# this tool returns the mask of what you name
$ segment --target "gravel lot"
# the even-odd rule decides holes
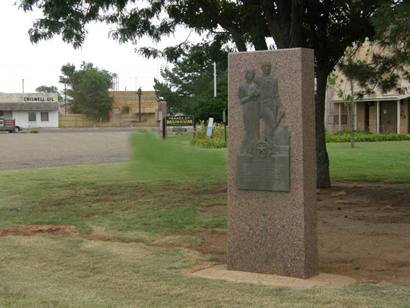
[[[37,134],[27,133],[20,133],[16,134],[0,133],[0,169],[32,168],[80,164],[93,164],[119,162],[128,161],[130,152],[128,140],[134,130],[130,129],[78,129],[74,130],[66,129],[41,131]]]

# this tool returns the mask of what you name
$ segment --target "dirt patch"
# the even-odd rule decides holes
[[[200,238],[200,244],[193,248],[205,254],[210,255],[210,260],[219,263],[226,263],[226,233],[208,231],[204,231],[196,235]]]
[[[0,229],[0,236],[11,236],[9,235],[17,236],[25,236],[42,235],[46,234],[50,235],[67,236],[74,236],[79,234],[78,230],[74,226],[66,225],[24,225],[13,228]]]
[[[332,189],[318,190],[318,220],[320,271],[326,273],[343,275],[352,277],[361,282],[378,282],[385,281],[410,285],[410,190],[400,189],[400,185],[359,183],[337,183]],[[207,256],[209,261],[213,263],[226,263],[226,231],[213,229],[199,232],[177,232],[154,242],[150,239],[143,240],[123,239],[105,233],[88,235],[84,238],[93,241],[132,242],[144,242],[145,244],[168,248],[184,247],[193,249]],[[80,234],[75,227],[67,225],[27,225],[13,228],[0,230],[0,236],[15,235],[29,236],[46,234],[65,236],[75,236]],[[206,199],[208,192],[197,192],[199,200],[205,200],[201,205],[201,211],[212,214],[226,215],[226,206],[222,205],[226,197],[225,187],[214,187],[218,192],[218,201],[213,198]],[[190,198],[188,194],[180,198]]]
[[[320,266],[320,272],[350,276],[361,282],[373,282],[387,281],[397,283],[410,284],[410,192],[392,184],[346,183],[336,183],[333,188],[318,191],[318,223]],[[196,234],[201,243],[193,248],[205,254],[209,255],[211,260],[220,263],[226,263],[226,234],[207,231]],[[225,213],[221,207],[211,207],[202,207],[203,211],[214,213]]]

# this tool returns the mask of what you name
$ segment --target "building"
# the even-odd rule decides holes
[[[59,107],[57,94],[52,93],[48,94],[38,93],[21,94],[11,93],[0,93],[0,118],[11,119],[15,119],[16,125],[22,128],[57,128],[59,125]]]
[[[141,91],[141,104],[139,104],[139,99],[137,91],[112,91],[113,101],[112,111],[110,117],[110,122],[116,126],[135,126],[156,127],[158,123],[156,112],[157,112],[159,104],[155,91]]]
[[[353,125],[355,130],[374,133],[385,133],[410,134],[410,91],[410,85],[406,79],[402,78],[398,85],[401,89],[406,89],[407,93],[400,93],[395,90],[383,94],[377,87],[372,95],[366,95],[362,98],[355,101],[353,108],[354,121]],[[327,129],[332,132],[337,132],[349,130],[350,126],[348,114],[345,100],[339,96],[341,92],[348,94],[350,87],[346,80],[346,78],[340,71],[336,71],[336,86],[328,89],[327,98],[326,111],[327,117],[325,121]],[[369,60],[373,51],[378,46],[371,45],[368,41],[358,50],[357,57],[362,60]],[[353,84],[355,89],[361,88],[357,84]]]
[[[410,134],[410,94],[400,95],[389,94],[391,95],[383,95],[367,96],[357,101],[353,107],[354,121],[354,130],[375,133],[385,133]],[[345,103],[342,99],[333,99],[331,102],[333,110],[328,119],[328,127],[330,131],[335,132],[347,130],[350,128],[347,111]]]

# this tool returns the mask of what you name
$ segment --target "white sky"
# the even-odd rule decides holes
[[[143,90],[153,90],[154,77],[160,79],[160,69],[167,65],[163,59],[154,59],[149,60],[135,53],[135,46],[131,44],[120,44],[112,39],[108,38],[109,27],[102,24],[94,24],[89,26],[86,40],[81,48],[76,50],[62,41],[60,36],[47,41],[42,41],[34,46],[30,41],[28,35],[28,31],[35,19],[41,16],[40,12],[25,13],[14,4],[16,0],[0,0],[0,40],[1,44],[0,55],[0,92],[22,92],[22,81],[24,77],[25,93],[34,92],[35,88],[41,85],[54,85],[62,90],[62,85],[58,82],[61,66],[69,62],[79,67],[82,61],[94,63],[97,67],[105,69],[119,76],[119,90],[136,90],[140,85]],[[176,35],[162,40],[160,47],[171,45],[184,41],[189,34],[188,30],[180,29]],[[156,46],[148,39],[144,39],[138,46]],[[192,34],[193,39],[200,40]]]

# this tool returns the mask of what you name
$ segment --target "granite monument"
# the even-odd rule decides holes
[[[318,273],[316,218],[315,125],[314,84],[314,62],[312,50],[299,48],[285,50],[236,53],[229,54],[229,124],[228,212],[227,268],[233,270],[275,274],[303,278],[311,277]]]

